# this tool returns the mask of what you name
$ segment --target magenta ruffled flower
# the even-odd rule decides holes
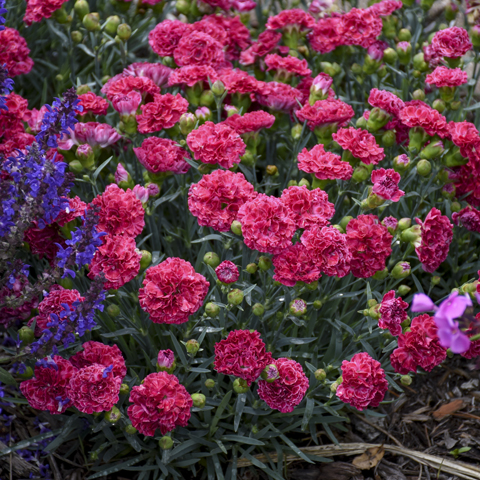
[[[238,268],[233,262],[226,260],[216,267],[215,272],[218,278],[222,283],[229,284],[233,283],[237,281],[239,277],[239,273]]]

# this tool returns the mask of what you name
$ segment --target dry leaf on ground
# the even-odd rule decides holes
[[[385,452],[383,446],[379,446],[381,447],[377,447],[369,449],[363,454],[359,456],[354,458],[352,462],[353,465],[361,470],[368,470],[376,466],[380,462],[383,457]]]
[[[452,414],[460,410],[464,407],[465,403],[462,399],[457,399],[443,405],[432,413],[433,417],[437,420],[441,420],[447,416]]]

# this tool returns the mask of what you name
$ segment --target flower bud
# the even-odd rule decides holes
[[[431,281],[432,285],[436,286],[437,285],[441,282],[441,277],[439,276],[433,276],[431,279]]]
[[[413,92],[412,97],[415,100],[425,100],[426,96],[424,91],[420,89],[418,89]]]
[[[417,172],[420,176],[425,177],[429,176],[430,175],[432,170],[432,166],[430,162],[425,159],[423,159],[418,162],[417,167]]]
[[[406,154],[402,154],[394,158],[393,163],[393,167],[395,171],[401,174],[405,173],[408,169],[411,163],[409,158]]]
[[[185,136],[189,134],[195,127],[196,122],[197,120],[195,116],[191,113],[184,113],[180,118],[178,123],[180,130],[181,133]]]
[[[377,107],[376,107],[371,110],[369,117],[367,121],[367,129],[371,132],[375,132],[381,129],[387,124],[391,117],[387,112]]]
[[[115,424],[122,416],[122,415],[119,409],[115,406],[113,406],[111,410],[105,413],[105,420],[111,424]]]
[[[140,185],[135,185],[133,189],[133,193],[134,193],[137,199],[141,201],[144,207],[147,202],[149,198],[149,193],[148,189]]]
[[[104,28],[104,31],[111,36],[113,36],[117,33],[117,29],[120,24],[121,24],[121,20],[119,16],[115,15],[113,16],[109,16],[106,21]]]
[[[454,184],[452,183],[447,183],[442,187],[442,191],[441,192],[443,197],[451,200],[452,199],[456,196],[456,188]]]
[[[251,263],[247,265],[246,270],[249,274],[255,274],[257,272],[258,268],[258,267],[255,263]]]
[[[118,305],[114,304],[110,304],[107,308],[106,310],[107,314],[111,317],[117,317],[119,314],[120,316],[120,309]]]
[[[233,387],[234,391],[238,394],[245,393],[249,391],[249,387],[247,383],[244,379],[238,378],[233,382]]]
[[[195,114],[195,118],[199,120],[202,124],[206,121],[211,119],[212,113],[211,115],[211,111],[208,107],[204,106],[196,109]]]
[[[335,382],[331,384],[330,389],[330,390],[332,393],[336,393],[338,387],[342,382],[343,381],[342,377],[338,377],[340,378],[335,381]]]
[[[306,178],[302,178],[298,183],[299,186],[306,186],[308,188],[310,187],[310,183]]]
[[[19,338],[25,346],[31,344],[34,340],[35,336],[34,335],[34,331],[28,327],[27,326],[23,326],[18,332]]]
[[[388,275],[389,273],[387,268],[386,268],[383,270],[378,271],[373,275],[373,279],[377,280],[381,280],[385,279]]]
[[[191,339],[187,341],[185,346],[187,351],[190,355],[195,356],[198,352],[200,348],[200,345],[198,341],[194,339]]]
[[[406,29],[407,28],[402,28],[398,33],[398,39],[403,42],[403,41],[408,42],[410,41],[412,36],[410,30]]]
[[[290,180],[287,185],[289,187],[293,186],[297,186],[298,184],[299,183],[295,180]]]
[[[203,262],[215,269],[220,263],[220,259],[218,255],[214,252],[208,252],[204,255]]]
[[[460,203],[456,201],[451,203],[451,211],[454,212],[459,212],[462,208]]]
[[[27,380],[31,379],[34,375],[34,372],[32,368],[28,366],[25,366],[23,373],[17,373],[18,377],[22,379],[23,380]]]
[[[211,302],[208,302],[205,306],[205,313],[209,316],[213,318],[218,316],[220,312],[220,308],[218,305]]]
[[[319,300],[315,300],[313,303],[313,305],[314,309],[319,310],[323,305],[323,303]]]
[[[85,15],[89,14],[90,10],[88,2],[85,0],[77,0],[74,6],[74,10],[80,21],[82,21]]]
[[[413,63],[414,69],[420,72],[420,73],[425,72],[429,70],[429,66],[427,62],[425,62],[424,57],[424,52],[420,52],[413,56]]]
[[[186,0],[177,0],[175,4],[175,7],[176,9],[179,14],[188,15],[190,12],[190,2],[189,2]]]
[[[451,168],[463,165],[467,163],[468,161],[461,153],[459,147],[453,147],[455,148],[451,149],[444,159],[444,162],[447,167]]]
[[[366,180],[370,177],[370,172],[366,165],[362,164],[359,164],[354,170],[353,175],[352,173],[352,178],[356,183],[360,183]]]
[[[214,102],[214,95],[212,91],[210,90],[205,90],[205,92],[204,90],[200,96],[199,103],[199,104],[203,106],[211,106]]]
[[[388,49],[384,50],[383,61],[388,64],[392,65],[397,61],[398,57],[398,55],[396,51],[392,48],[386,48]]]
[[[446,109],[446,105],[444,101],[441,99],[435,99],[432,105],[432,107],[440,113],[441,113]]]
[[[258,266],[262,271],[266,271],[270,269],[272,265],[272,261],[269,257],[263,256],[261,256],[258,261]]]
[[[173,351],[169,349],[165,350],[160,350],[157,357],[157,371],[165,371],[169,373],[172,373],[176,367],[175,358]]]
[[[94,153],[92,147],[88,144],[78,145],[75,155],[85,169],[92,169],[95,165],[95,158]]]
[[[227,113],[227,116],[228,118],[236,114],[239,114],[239,111],[237,107],[232,105],[224,105],[224,108]]]
[[[397,279],[401,279],[405,278],[409,276],[411,272],[411,267],[409,263],[410,262],[400,261],[402,262],[398,262],[392,270],[390,274],[392,278]]]
[[[70,35],[72,40],[75,44],[79,44],[83,39],[83,36],[81,32],[79,31],[72,31]]]
[[[400,379],[401,384],[407,386],[408,386],[412,383],[412,379],[411,376],[407,375],[403,375]]]
[[[223,95],[225,91],[225,87],[224,83],[220,80],[216,80],[213,84],[211,88],[211,90],[215,96],[221,96]]]
[[[415,225],[409,228],[408,228],[401,233],[400,238],[403,242],[409,242],[413,244],[417,243],[420,240],[421,236],[421,229],[420,225]]]
[[[277,166],[273,165],[267,165],[266,170],[266,174],[270,176],[274,176],[278,175],[278,170]]]
[[[242,291],[238,289],[234,289],[229,292],[227,296],[229,304],[232,305],[239,305],[243,302],[244,296],[243,291]]]
[[[231,231],[236,235],[242,235],[242,227],[240,222],[236,220],[234,220],[231,225]]]
[[[213,379],[207,379],[204,383],[204,384],[207,388],[212,389],[214,388],[216,383],[215,382]]]
[[[272,383],[279,378],[279,372],[277,366],[274,364],[270,364],[265,367],[261,374],[261,378],[269,383]]]
[[[159,439],[158,443],[161,450],[168,450],[172,448],[174,444],[173,440],[171,437],[167,436],[163,436],[163,437]]]
[[[123,23],[118,26],[117,31],[117,35],[121,40],[126,41],[131,37],[132,32],[131,27],[127,24]]]
[[[411,44],[405,41],[402,41],[397,44],[396,49],[400,63],[406,65],[410,62],[412,49]]]
[[[137,429],[130,424],[125,427],[125,432],[130,435],[136,434],[137,433]]]
[[[404,296],[406,296],[411,290],[411,288],[409,286],[405,285],[400,285],[397,290],[398,294],[403,297]]]
[[[302,137],[301,136],[303,129],[303,125],[299,124],[296,124],[291,130],[291,135],[294,140],[298,140]]]
[[[122,383],[120,387],[119,393],[122,395],[125,395],[129,393],[130,389],[130,387],[126,384]]]
[[[87,30],[91,32],[100,30],[101,26],[100,25],[100,18],[98,13],[96,12],[92,12],[94,13],[89,13],[84,16],[82,20],[82,24]]]
[[[255,316],[259,316],[259,317],[263,315],[265,311],[265,307],[261,304],[259,303],[257,303],[252,306],[252,312]]]
[[[78,160],[74,160],[69,163],[69,170],[73,172],[74,173],[81,173],[83,170],[83,166]]]
[[[202,408],[204,407],[206,403],[206,399],[205,395],[198,393],[196,393],[191,395],[193,402],[193,406],[197,408]]]
[[[440,156],[444,151],[444,147],[442,141],[438,137],[434,137],[430,143],[423,148],[419,155],[423,159],[432,160]]]
[[[470,30],[470,36],[472,43],[475,48],[479,48],[480,46],[480,26],[478,25],[474,25]]]
[[[392,147],[396,142],[396,136],[393,130],[388,130],[383,134],[381,138],[381,142],[382,146],[387,147]]]
[[[412,221],[410,218],[404,218],[406,217],[399,219],[398,226],[399,230],[403,231],[411,227]]]
[[[461,108],[462,104],[460,101],[452,101],[450,104],[450,109],[453,111],[459,110]]]
[[[317,369],[314,374],[316,380],[322,382],[327,379],[327,375],[324,369]]]
[[[146,250],[141,250],[140,253],[141,253],[140,268],[143,270],[147,268],[151,263],[152,259],[152,253]]]
[[[358,118],[355,125],[356,125],[357,128],[366,129],[367,127],[367,119],[363,116],[362,116]]]
[[[298,298],[293,300],[290,303],[289,309],[289,313],[294,316],[299,317],[303,315],[307,312],[307,305],[305,301],[302,299]]]

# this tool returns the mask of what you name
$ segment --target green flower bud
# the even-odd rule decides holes
[[[353,218],[352,216],[344,216],[339,223],[340,227],[341,226],[345,231],[348,224]]]
[[[107,313],[110,317],[116,317],[121,314],[119,306],[115,304],[111,304],[107,307],[106,311]]]
[[[215,382],[213,379],[207,379],[204,383],[204,384],[207,388],[212,389],[214,388],[216,383]]]
[[[115,15],[113,16],[109,16],[105,22],[104,31],[111,36],[114,36],[117,32],[117,30],[120,24],[121,24],[121,20],[119,16]]]
[[[432,105],[432,107],[440,113],[444,113],[442,112],[445,111],[446,107],[446,105],[444,101],[440,99],[435,99]]]
[[[117,34],[120,39],[124,41],[127,41],[131,36],[132,32],[131,27],[127,24],[123,23],[118,26],[117,30]]]
[[[96,12],[92,12],[94,13],[89,13],[84,16],[82,20],[82,24],[87,30],[92,32],[100,30],[101,26],[100,25],[100,18],[98,13]]]
[[[399,31],[398,36],[399,41],[403,41],[408,42],[410,41],[412,36],[410,30],[406,29],[407,28],[403,28]]]
[[[472,27],[469,32],[472,43],[475,48],[479,48],[480,46],[480,30],[478,27],[478,25],[476,25]]]
[[[451,203],[451,211],[454,212],[459,212],[462,208],[460,203],[456,201]]]
[[[143,270],[147,268],[151,263],[152,259],[152,253],[146,250],[141,250],[141,253],[140,268]]]
[[[278,170],[277,166],[273,165],[267,165],[266,169],[265,170],[267,175],[271,176],[275,176],[278,175]]]
[[[367,129],[371,132],[375,132],[379,130],[385,126],[392,117],[385,111],[377,107],[376,107],[371,110],[370,115],[367,121]]]
[[[234,220],[231,225],[231,231],[236,235],[242,235],[242,227],[240,222],[236,220]]]
[[[322,382],[327,378],[327,375],[324,369],[317,369],[314,374],[316,380]]]
[[[294,316],[299,317],[303,315],[307,312],[307,305],[305,301],[302,299],[298,298],[293,300],[290,303],[289,309],[289,313]]]
[[[18,332],[19,337],[23,344],[27,345],[31,344],[34,340],[35,336],[34,335],[34,331],[28,327],[27,326],[23,326]]]
[[[373,275],[373,279],[377,280],[381,280],[385,279],[388,275],[389,273],[387,268],[383,269],[385,270],[378,271]]]
[[[83,39],[83,36],[81,32],[76,30],[74,31],[72,31],[70,35],[72,40],[75,44],[79,44]]]
[[[222,96],[225,91],[225,86],[221,80],[216,80],[213,84],[211,88],[212,93],[217,96]]]
[[[215,103],[213,102],[215,101],[213,92],[210,90],[204,90],[200,96],[199,103],[199,104],[203,106],[210,106]]]
[[[399,230],[403,231],[411,227],[412,223],[412,220],[409,218],[401,218],[398,223],[398,226]]]
[[[388,64],[391,65],[395,64],[398,58],[398,55],[396,51],[392,48],[386,48],[388,49],[384,50],[383,61]]]
[[[241,157],[241,164],[247,166],[253,166],[255,163],[256,159],[254,155],[250,152],[247,150],[245,154]]]
[[[368,316],[369,316],[375,319],[379,319],[381,315],[380,315],[379,311],[380,305],[376,305],[368,309]]]
[[[358,75],[362,73],[362,67],[361,65],[357,63],[353,63],[351,66],[351,70],[353,74]]]
[[[399,44],[398,42],[396,49],[400,63],[406,65],[410,62],[411,57],[412,49],[411,45],[407,42],[400,42]]]
[[[168,450],[172,448],[174,444],[174,443],[171,437],[167,436],[163,436],[163,437],[159,439],[158,443],[161,450]]]
[[[427,63],[425,62],[424,57],[424,52],[420,52],[413,56],[413,63],[414,69],[420,72],[424,72],[428,71],[429,67]]]
[[[390,274],[392,278],[397,279],[401,279],[405,278],[409,276],[411,272],[411,267],[409,263],[410,262],[400,261],[395,266],[392,270]]]
[[[339,385],[339,384],[335,382],[330,385],[330,390],[332,393],[336,393],[337,389]]]
[[[243,302],[244,296],[243,291],[242,291],[238,289],[234,289],[229,292],[227,296],[229,304],[232,305],[239,305]]]
[[[400,285],[397,290],[398,294],[403,297],[404,296],[406,296],[411,290],[411,288],[409,286],[405,285]]]
[[[137,433],[137,429],[130,424],[125,427],[125,432],[130,435],[133,435]]]
[[[415,244],[420,239],[421,235],[421,229],[420,225],[415,225],[411,227],[406,229],[401,233],[400,237],[401,241],[405,242],[409,242]]]
[[[82,172],[84,167],[83,166],[81,162],[77,160],[74,160],[69,163],[69,170],[73,172],[74,173],[78,174]]]
[[[310,183],[306,178],[302,178],[298,184],[300,186],[306,186],[308,188],[310,187]]]
[[[184,135],[188,135],[195,127],[196,122],[197,120],[195,116],[193,114],[189,113],[184,113],[180,118],[178,123],[180,130],[180,132]]]
[[[119,392],[121,395],[125,395],[129,393],[130,389],[130,387],[126,384],[122,383],[120,387],[120,392]]]
[[[249,274],[255,274],[257,272],[258,268],[258,267],[255,263],[251,263],[247,265],[246,270]]]
[[[301,136],[303,128],[303,125],[299,124],[296,124],[291,130],[291,135],[294,140],[299,140]]]
[[[270,269],[272,265],[272,261],[269,257],[263,256],[261,256],[258,261],[258,266],[262,271],[266,271]]]
[[[122,415],[119,409],[115,406],[113,406],[111,410],[105,413],[105,420],[110,423],[115,424],[122,416]]]
[[[359,128],[366,129],[367,127],[367,120],[365,117],[361,116],[356,122],[356,127]]]
[[[409,386],[412,382],[412,378],[408,375],[403,375],[400,380],[400,381],[402,385]]]
[[[441,277],[439,276],[433,276],[431,279],[431,281],[432,285],[436,286],[437,285],[441,282]]]
[[[413,70],[412,75],[415,78],[420,78],[422,75],[422,73],[418,70]]]
[[[413,92],[412,97],[415,100],[425,100],[426,96],[424,91],[420,89],[418,89]]]
[[[323,303],[319,300],[315,300],[313,303],[313,305],[314,309],[319,310],[323,305]]]
[[[23,373],[19,373],[17,374],[19,378],[20,378],[23,380],[27,380],[32,378],[34,374],[34,372],[32,368],[26,365],[25,370]]]
[[[205,263],[215,269],[220,263],[220,259],[218,255],[214,252],[207,252],[204,257],[203,259],[204,263]]]
[[[74,10],[80,21],[82,21],[85,15],[89,14],[90,10],[88,2],[85,0],[77,0],[74,6]]]
[[[367,301],[367,306],[368,304],[369,308],[376,306],[378,303],[376,299],[371,299]]]
[[[381,144],[385,147],[390,147],[396,144],[396,136],[393,130],[389,130],[383,134],[381,138]]]
[[[206,399],[205,395],[198,393],[196,393],[191,395],[193,402],[193,406],[198,408],[202,408],[204,407],[206,403]]]
[[[177,0],[176,4],[175,5],[177,12],[184,15],[188,15],[190,12],[190,3],[186,0]]]
[[[207,314],[209,316],[213,318],[218,316],[220,312],[220,307],[217,305],[211,302],[208,302],[205,306],[205,311]]]
[[[200,348],[200,345],[198,341],[194,339],[191,339],[187,341],[185,346],[187,351],[190,355],[195,356],[198,352]]]
[[[370,172],[366,165],[362,164],[359,164],[354,170],[353,175],[352,173],[352,178],[356,183],[360,183],[366,180],[370,177]]]
[[[290,180],[287,185],[289,187],[294,186],[298,186],[298,182],[295,180]]]
[[[265,367],[261,374],[261,378],[269,383],[272,383],[279,378],[279,372],[277,366],[274,364],[270,364]]]
[[[236,393],[239,394],[248,392],[249,388],[248,384],[247,383],[244,379],[238,378],[234,380],[233,387],[233,388]]]
[[[452,101],[450,104],[450,108],[452,111],[456,111],[460,109],[462,105],[463,104],[459,101]]]
[[[425,159],[423,159],[418,162],[417,167],[417,172],[420,176],[425,177],[429,176],[430,175],[432,170],[432,166],[430,162]]]
[[[252,306],[252,313],[256,316],[261,316],[263,315],[265,311],[265,308],[262,304],[258,303],[257,303]]]
[[[306,285],[306,289],[310,291],[315,291],[318,287],[318,281],[314,281],[310,283],[307,283]]]

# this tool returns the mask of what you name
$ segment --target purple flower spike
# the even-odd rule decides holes
[[[422,312],[436,310],[437,308],[432,300],[425,294],[421,293],[419,294],[415,294],[412,301],[411,308],[412,312]]]

